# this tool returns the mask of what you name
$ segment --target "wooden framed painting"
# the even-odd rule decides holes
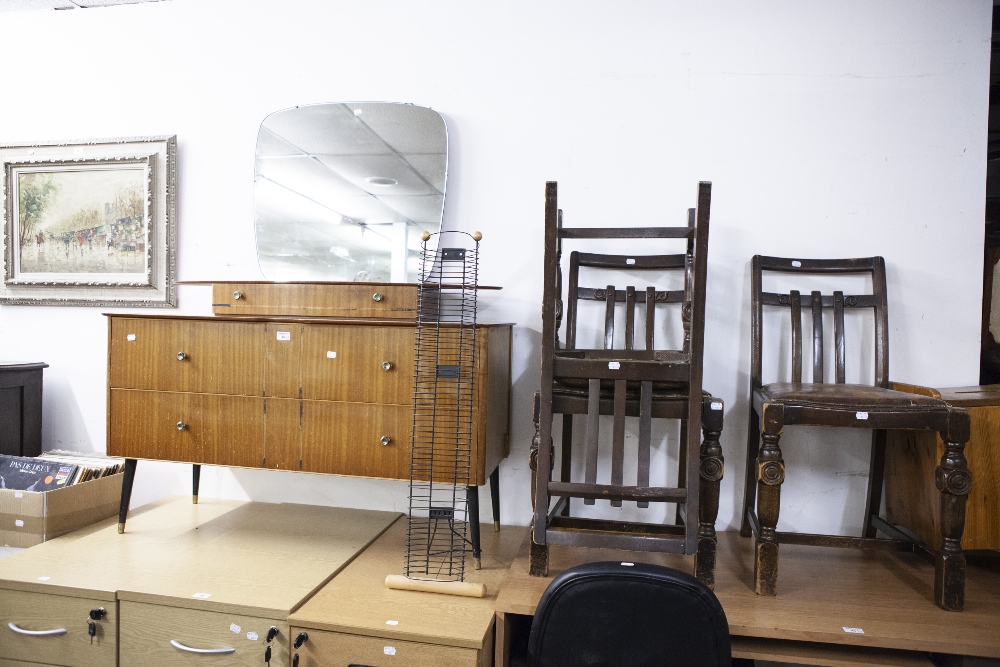
[[[3,172],[3,282],[0,288],[0,304],[141,307],[176,307],[176,136],[159,136],[87,141],[0,145],[0,166]]]

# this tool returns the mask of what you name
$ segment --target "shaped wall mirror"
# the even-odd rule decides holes
[[[438,232],[442,221],[447,169],[447,131],[442,115],[428,108],[399,103],[335,103],[300,106],[272,113],[262,122],[256,146],[254,204],[257,253],[262,274],[271,281],[353,281],[416,282],[421,231]]]

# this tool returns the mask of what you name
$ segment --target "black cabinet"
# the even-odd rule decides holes
[[[21,456],[38,456],[41,452],[42,408],[42,372],[48,365],[44,363],[0,362],[0,453]]]

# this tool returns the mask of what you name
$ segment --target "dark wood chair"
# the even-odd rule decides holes
[[[810,260],[755,256],[752,261],[752,335],[749,426],[746,479],[742,535],[755,537],[755,592],[764,595],[776,595],[779,543],[868,548],[918,549],[933,555],[935,563],[935,601],[942,609],[960,611],[964,602],[965,559],[960,546],[965,518],[965,502],[972,482],[963,452],[969,433],[969,416],[965,410],[950,406],[942,400],[908,391],[909,385],[890,382],[888,359],[888,322],[884,258]],[[781,486],[786,475],[779,442],[784,427],[796,425],[826,426],[874,429],[866,507],[861,537],[817,535],[777,531]],[[935,473],[936,486],[941,493],[941,548],[935,552],[907,532],[880,517],[887,429],[937,430],[945,443],[945,452]],[[860,310],[874,313],[874,386],[846,383],[845,312]],[[790,309],[791,382],[762,384],[763,318],[766,310]],[[799,274],[826,275],[861,275],[871,280],[872,293],[849,295],[837,290],[827,294],[811,290],[817,283],[809,282],[810,292],[776,293],[762,290],[764,272]],[[823,314],[832,312],[835,355],[834,382],[825,381]],[[812,383],[802,382],[803,353],[802,310],[810,310],[812,322]],[[786,276],[790,285],[796,280]]]
[[[696,554],[696,574],[706,585],[714,585],[716,546],[715,524],[724,461],[719,440],[722,428],[723,402],[702,391],[702,376],[710,183],[699,184],[698,207],[689,211],[687,225],[679,227],[612,228],[563,228],[557,202],[557,184],[549,181],[546,186],[541,390],[536,394],[536,434],[531,451],[534,509],[531,574],[546,575],[548,544],[554,544]],[[607,499],[614,508],[629,500],[646,509],[650,502],[678,503],[677,525],[649,522],[613,521],[569,516],[569,498],[583,499],[585,505]],[[681,420],[678,484],[674,487],[650,486],[651,431],[654,418]],[[566,342],[561,346],[558,339],[563,311],[561,257],[564,239],[637,239],[639,248],[662,250],[678,244],[677,254],[621,255],[572,252],[567,275]],[[652,274],[660,279],[673,270],[685,287],[670,291],[661,286],[592,288],[579,285],[581,267],[631,280],[632,273]],[[580,349],[577,338],[578,310],[582,301],[603,302],[603,349]],[[671,303],[681,315],[683,342],[678,349],[656,349],[654,332],[663,327],[655,314]],[[613,418],[610,452],[610,480],[598,483],[599,424],[602,414]],[[637,458],[634,484],[625,484],[625,434],[626,418],[638,418]],[[573,415],[585,415],[583,479],[573,480]],[[561,415],[561,457],[558,481],[553,481],[552,425],[555,415]],[[638,304],[644,304],[644,348],[638,350],[635,343]],[[699,458],[687,454],[699,450],[699,424],[705,432]],[[616,319],[624,321],[624,331],[615,332]]]

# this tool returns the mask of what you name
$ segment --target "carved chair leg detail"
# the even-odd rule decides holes
[[[722,401],[713,399],[705,402],[703,413],[703,440],[701,445],[700,460],[698,550],[696,556],[696,577],[708,586],[714,589],[717,545],[717,538],[715,526],[719,508],[720,483],[724,475],[724,459],[720,439],[723,423]]]
[[[776,584],[778,565],[778,545],[776,532],[780,503],[780,489],[784,479],[784,466],[779,445],[780,434],[763,433],[762,438],[762,445],[757,458],[756,466],[757,488],[757,514],[760,526],[755,546],[755,563],[754,572],[755,592],[760,595],[772,596],[776,594]]]
[[[943,610],[960,611],[964,608],[965,557],[960,544],[964,528],[966,503],[972,480],[964,453],[965,443],[945,441],[945,451],[935,473],[935,484],[941,495],[941,526],[942,544],[935,560],[935,601]]]

